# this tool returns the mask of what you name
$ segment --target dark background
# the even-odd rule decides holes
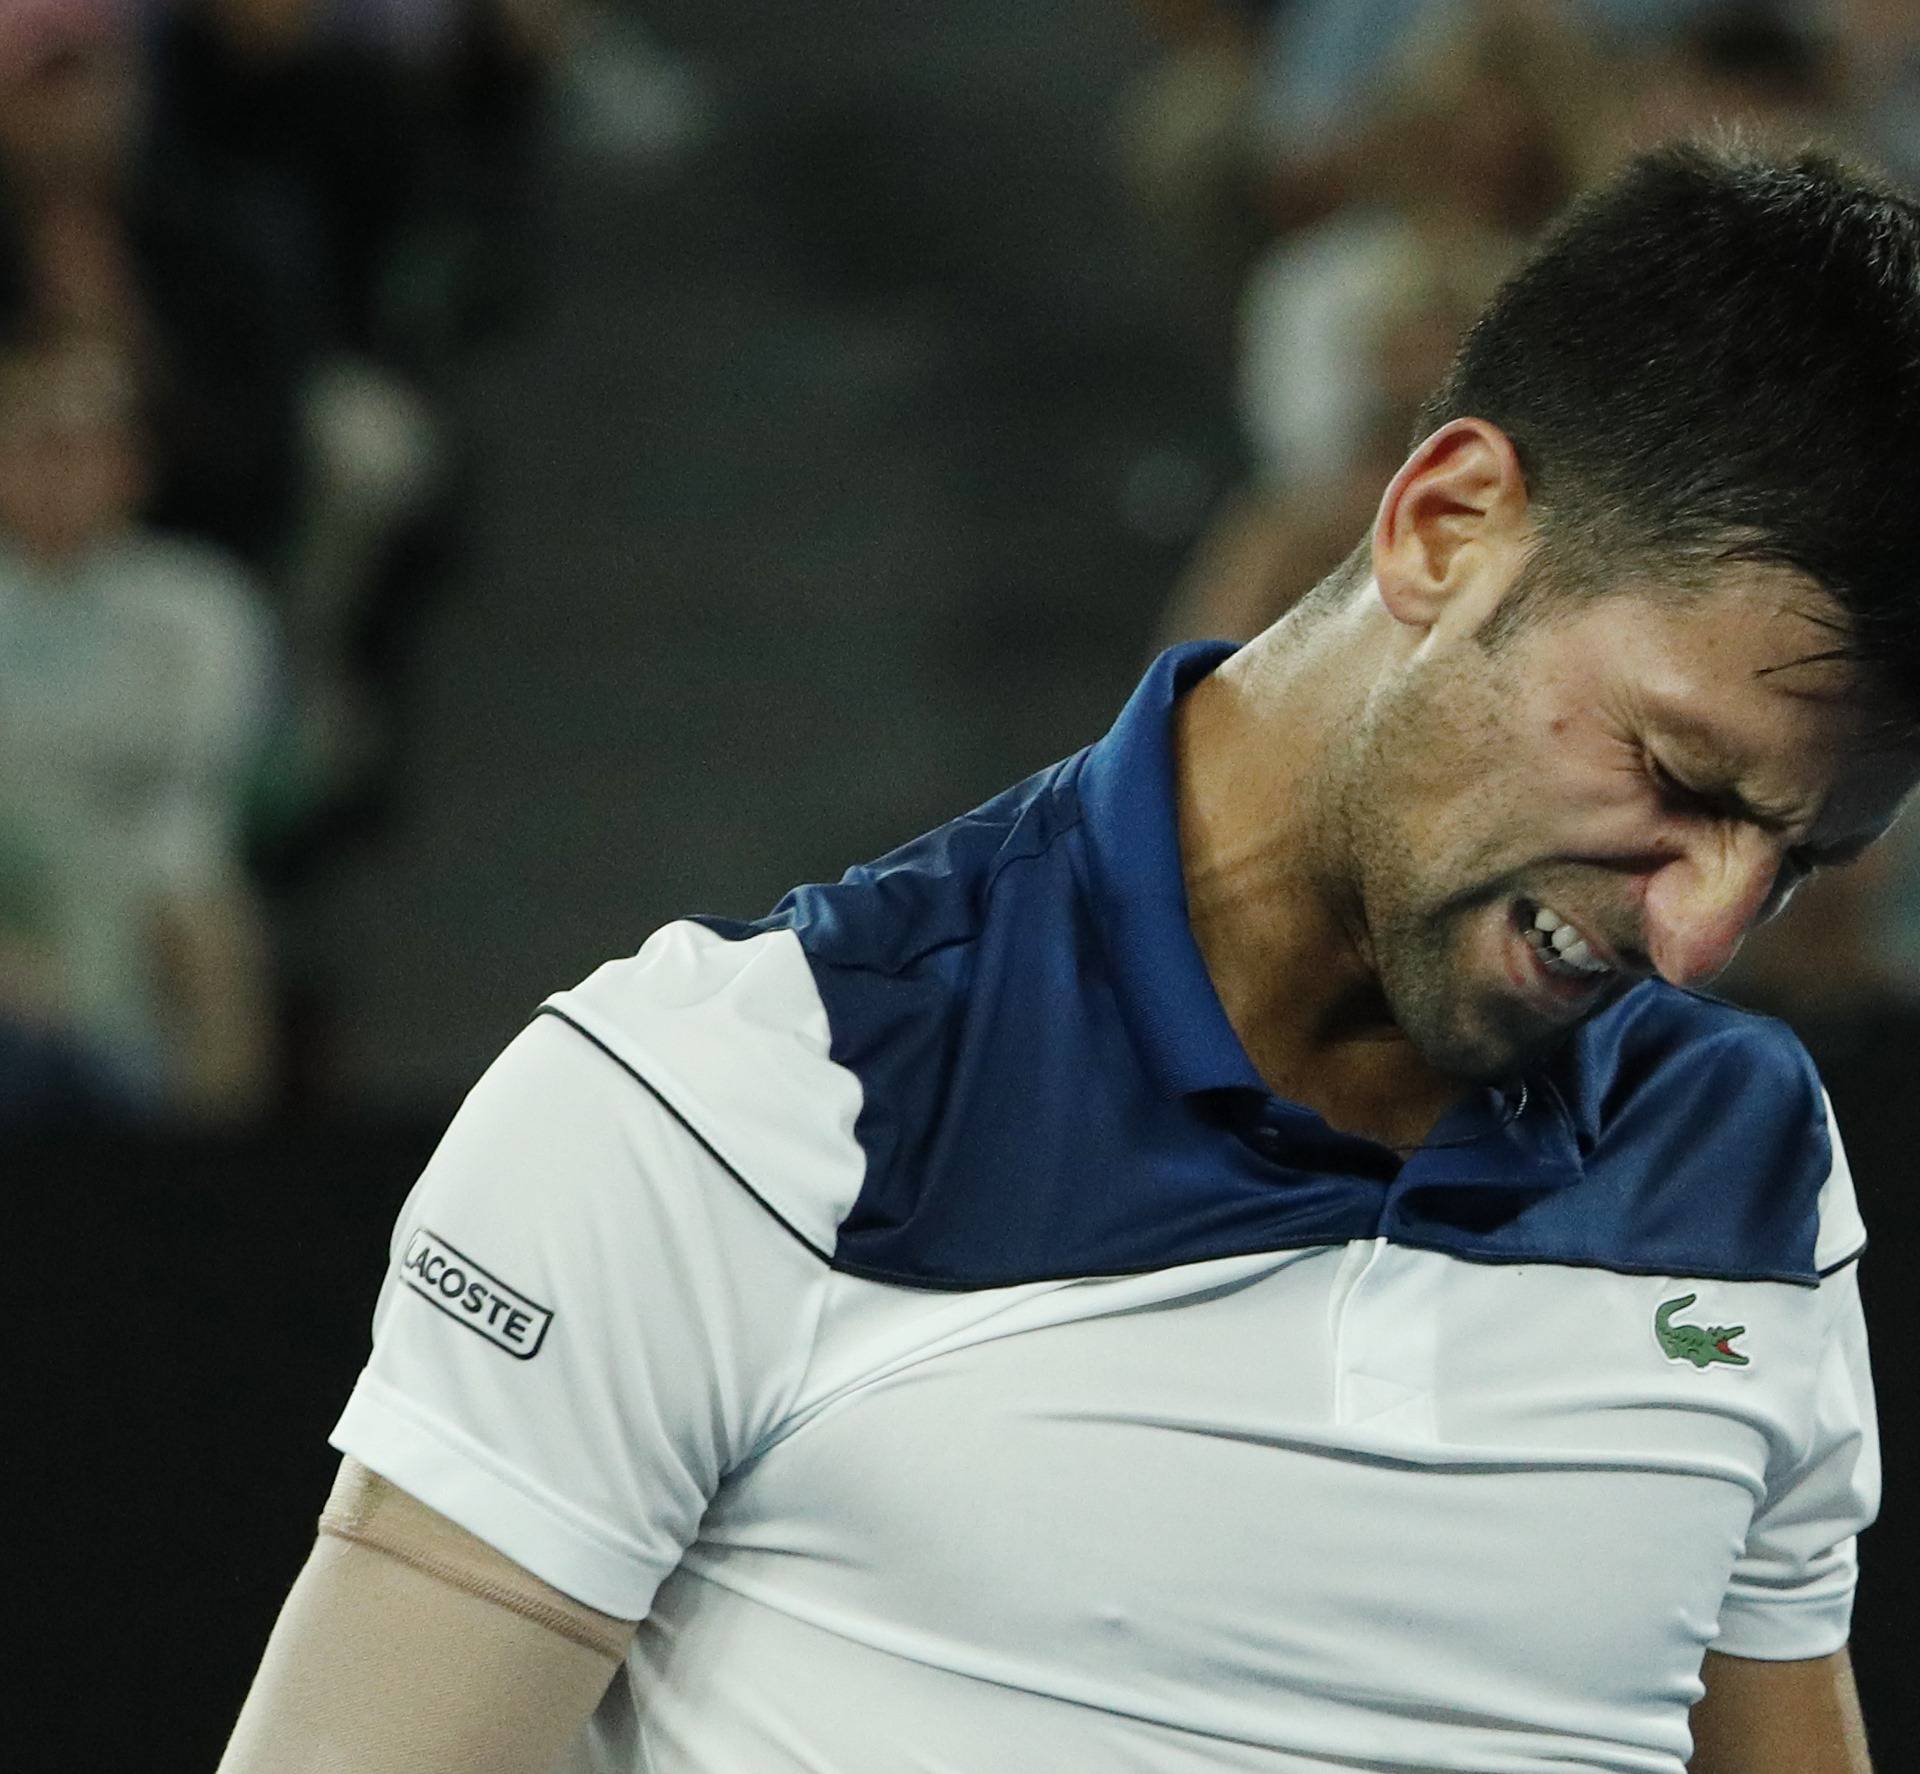
[[[27,1703],[14,1766],[193,1771],[214,1766],[334,1472],[325,1438],[360,1366],[393,1216],[463,1090],[540,1002],[682,911],[755,914],[795,880],[836,875],[1098,735],[1132,684],[1209,510],[1239,473],[1225,311],[1141,226],[1116,189],[1113,110],[1157,52],[1144,12],[1115,1],[655,0],[627,9],[698,70],[713,122],[692,150],[654,159],[554,152],[537,160],[523,220],[521,315],[435,375],[460,460],[457,535],[391,658],[397,737],[379,790],[313,852],[269,877],[278,965],[289,990],[295,1072],[283,1110],[233,1132],[140,1130],[0,1140],[0,1184],[13,1217],[4,1302],[20,1395],[7,1420],[10,1466],[24,1478],[11,1602],[31,1644],[12,1684]],[[1805,1023],[1848,1133],[1874,1245],[1865,1273],[1884,1423],[1888,1518],[1868,1536],[1854,1653],[1880,1768],[1920,1766],[1920,1708],[1904,1663],[1919,1632],[1911,1532],[1916,1446],[1905,1369],[1920,1329],[1910,1157],[1920,1130],[1920,1021],[1897,1009]]]

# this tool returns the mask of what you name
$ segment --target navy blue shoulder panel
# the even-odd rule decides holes
[[[750,924],[700,920],[724,936],[788,928],[800,938],[829,1017],[832,1057],[859,1076],[864,1097],[855,1132],[867,1159],[866,1185],[842,1225],[834,1262],[846,1271],[923,1287],[974,1289],[1049,1277],[1143,1271],[1237,1252],[1341,1240],[1370,1232],[1378,1213],[1380,1182],[1278,1170],[1198,1117],[1194,1103],[1154,1091],[1115,994],[1107,955],[1090,918],[1076,781],[1084,752],[835,884],[791,892],[767,919]]]
[[[987,804],[873,862],[854,867],[837,883],[804,885],[789,892],[766,918],[750,923],[695,919],[723,936],[746,937],[771,929],[789,929],[799,937],[828,1016],[831,1058],[861,1080],[862,1104],[854,1132],[866,1158],[866,1183],[846,1225],[901,1226],[910,1221],[944,1153],[982,1056],[1003,1044],[990,1034],[1002,995],[996,984],[1011,966],[1033,1000],[1044,1001],[1057,987],[1044,970],[1059,963],[1057,949],[1036,921],[1003,914],[1018,902],[1042,899],[1021,876],[1056,869],[1055,844],[1077,816],[1076,804],[1059,786],[1078,760],[1069,759],[1013,787]]]
[[[1310,1113],[1249,1091],[1173,1093],[1157,1087],[1116,988],[1112,970],[1144,959],[1114,950],[1095,913],[1077,785],[1083,752],[835,884],[799,887],[757,923],[699,920],[723,936],[790,928],[806,953],[830,1023],[832,1058],[858,1076],[864,1096],[854,1132],[867,1160],[863,1189],[840,1226],[834,1265],[848,1272],[920,1287],[975,1289],[1040,1279],[1144,1271],[1223,1256],[1380,1236],[1476,1261],[1586,1264],[1629,1272],[1813,1283],[1818,1194],[1832,1161],[1818,1081],[1804,1052],[1782,1025],[1654,983],[1637,988],[1584,1026],[1537,1076],[1520,1126],[1397,1162],[1381,1148],[1332,1133]]]
[[[1820,1196],[1834,1159],[1820,1083],[1809,1055],[1784,1024],[1659,982],[1646,982],[1582,1026],[1541,1076],[1572,1122],[1584,1172],[1579,1183],[1519,1204],[1472,1201],[1414,1188],[1385,1228],[1389,1236],[1484,1261],[1554,1261],[1641,1273],[1814,1282]]]

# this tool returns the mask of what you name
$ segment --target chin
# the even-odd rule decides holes
[[[1428,1043],[1414,1039],[1414,1045],[1428,1065],[1439,1074],[1464,1084],[1497,1088],[1513,1085],[1529,1065],[1551,1050],[1551,1046],[1526,1050],[1503,1044],[1462,1042]]]
[[[1565,1044],[1584,1017],[1562,1025],[1550,1026],[1532,1022],[1520,1029],[1497,1013],[1505,1005],[1481,1007],[1478,1014],[1464,1008],[1456,996],[1445,1005],[1425,1006],[1417,998],[1404,1008],[1394,1003],[1395,1020],[1419,1055],[1435,1072],[1468,1085],[1498,1087],[1511,1085],[1530,1067],[1547,1058]]]
[[[1619,997],[1618,982],[1586,1001],[1552,1005],[1526,993],[1512,976],[1506,951],[1511,917],[1505,895],[1471,907],[1462,914],[1397,931],[1402,940],[1378,945],[1379,980],[1392,1018],[1421,1059],[1436,1073],[1467,1085],[1504,1086],[1563,1047],[1584,1020]]]

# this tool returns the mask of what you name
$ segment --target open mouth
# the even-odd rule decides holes
[[[1532,955],[1538,976],[1554,988],[1555,998],[1582,997],[1613,977],[1614,969],[1596,955],[1578,927],[1546,906],[1524,899],[1514,902],[1514,926]]]

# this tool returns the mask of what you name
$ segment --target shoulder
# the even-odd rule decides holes
[[[839,1220],[860,1187],[861,1172],[851,1130],[860,1105],[857,1083],[831,1060],[827,1015],[799,942],[789,929],[722,931],[685,919],[662,927],[634,956],[605,964],[576,988],[555,995],[541,1007],[613,1058],[637,1088],[655,1097],[731,1174],[820,1255],[830,1255]]]
[[[1864,1238],[1832,1115],[1814,1063],[1793,1031],[1776,1019],[1650,981],[1583,1026],[1555,1074],[1587,1153],[1586,1170],[1639,1204],[1641,1224],[1692,1257],[1688,1266],[1806,1281],[1856,1253]]]
[[[1018,783],[991,800],[874,861],[852,867],[838,883],[798,887],[758,926],[791,928],[817,967],[899,978],[921,971],[943,954],[977,940],[995,914],[1032,884],[1022,867],[1048,857],[1061,835],[1079,821],[1079,808],[1071,789],[1077,756]]]
[[[1649,980],[1583,1026],[1577,1039],[1577,1069],[1593,1115],[1602,1122],[1632,1111],[1670,1110],[1691,1103],[1716,1107],[1713,1123],[1717,1138],[1765,1137],[1771,1126],[1815,1128],[1822,1122],[1822,1090],[1812,1059],[1793,1031],[1780,1020],[1701,994]]]
[[[1030,936],[1047,923],[1038,908],[1057,898],[1058,879],[1040,888],[1022,865],[1042,863],[1077,817],[1063,764],[832,884],[798,887],[761,920],[684,919],[664,926],[632,957],[611,962],[542,1007],[599,1046],[665,1105],[737,1179],[824,1258],[835,1252],[839,1226],[869,1181],[877,1128],[935,1116],[982,953],[996,950],[1002,933],[1016,925]]]

